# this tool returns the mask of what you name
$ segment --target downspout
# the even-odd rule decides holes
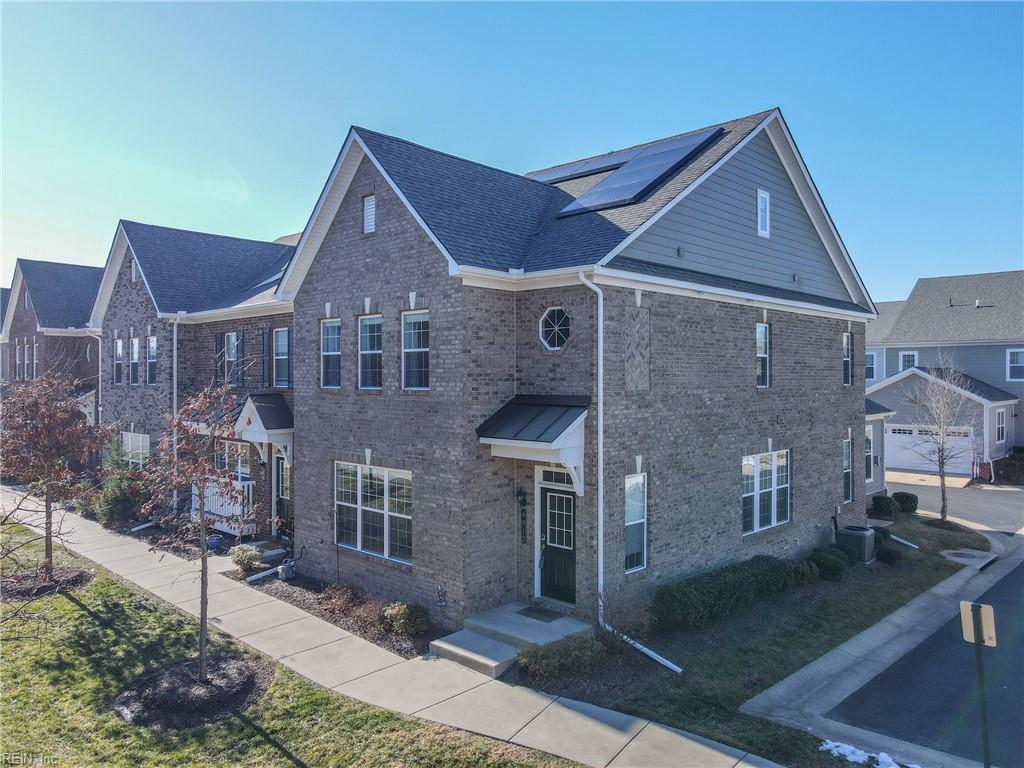
[[[597,304],[596,336],[597,340],[597,359],[596,366],[597,388],[597,557],[597,623],[604,630],[616,636],[657,662],[677,673],[682,673],[682,668],[633,639],[618,631],[605,622],[604,615],[604,430],[604,295],[602,289],[593,282],[581,271],[578,275],[580,282],[596,294]]]
[[[178,412],[177,397],[178,383],[177,385],[178,373],[177,353],[178,351],[177,334],[179,321],[177,317],[173,319],[172,328],[172,419],[177,419]],[[173,431],[174,458],[177,459],[177,428],[175,427]],[[176,488],[173,493],[173,506],[176,514],[178,514],[178,492]]]
[[[96,416],[96,421],[97,425],[102,424],[102,383],[103,379],[102,370],[103,351],[102,342],[102,333],[97,340],[98,343],[97,348],[97,390],[96,405],[97,409]]]

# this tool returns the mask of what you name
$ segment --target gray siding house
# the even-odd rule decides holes
[[[962,442],[953,470],[992,480],[998,471],[998,462],[1016,447],[1024,446],[1021,399],[1024,395],[1024,271],[918,279],[907,301],[877,303],[879,320],[869,324],[866,332],[865,375],[868,396],[894,412],[887,425],[887,466],[896,469],[935,469],[924,448],[920,433],[933,428],[919,406],[923,390],[943,369],[954,369],[964,374],[962,424],[956,425],[954,438]]]
[[[794,556],[830,538],[833,520],[845,525],[865,520],[864,332],[875,309],[777,109],[687,133],[519,176],[362,128],[352,127],[275,295],[294,307],[294,541],[299,571],[325,580],[352,583],[428,605],[438,621],[458,626],[473,614],[510,603],[535,604],[601,624],[625,622],[657,585],[758,554]]]

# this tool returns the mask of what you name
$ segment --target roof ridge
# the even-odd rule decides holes
[[[528,172],[530,174],[535,174],[572,164],[599,158],[613,153],[627,151],[631,149],[648,146],[678,138],[694,133],[714,128],[722,127],[728,124],[764,115],[765,116],[777,110],[777,106],[773,108],[726,120],[716,123],[688,130],[675,134],[654,139],[629,146],[612,149],[605,152],[584,157],[576,158],[542,168],[535,169]]]
[[[162,225],[152,224],[125,219],[120,219],[119,223],[124,224],[128,224],[151,228],[191,234],[196,234],[215,238],[277,246],[283,249],[292,248],[296,246],[279,243],[272,241],[226,235],[196,230],[192,230]]]
[[[941,275],[922,277],[918,278],[918,282],[928,280],[937,280],[959,278],[981,277],[1002,275],[1019,274],[1024,274],[1024,270],[1019,269],[1015,270],[1002,270],[987,272],[961,274]]]
[[[33,264],[41,264],[64,267],[71,267],[89,269],[93,269],[102,271],[104,268],[100,266],[89,265],[65,262],[54,261],[38,259],[30,259],[22,257],[18,257],[15,261]]]

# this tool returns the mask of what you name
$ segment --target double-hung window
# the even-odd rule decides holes
[[[742,532],[747,534],[785,523],[790,520],[790,477],[789,450],[784,450],[742,457]]]
[[[1006,409],[998,409],[995,413],[995,419],[996,441],[997,445],[1006,441]]]
[[[904,351],[899,353],[899,366],[900,372],[918,366],[918,355],[917,351]]]
[[[868,381],[873,381],[875,378],[875,352],[865,352],[864,358],[865,380]]]
[[[157,338],[154,336],[147,336],[147,343],[146,370],[146,384],[152,385],[157,383]]]
[[[843,441],[842,449],[843,453],[843,496],[844,502],[850,502],[853,500],[852,441],[850,438]]]
[[[874,445],[873,434],[873,425],[867,425],[865,429],[865,440],[864,444],[865,458],[865,478],[866,482],[873,482],[873,470],[874,460],[873,449]]]
[[[290,328],[279,328],[274,330],[273,335],[274,343],[273,376],[274,387],[285,388],[290,386],[291,372]]]
[[[757,233],[759,237],[770,238],[770,195],[767,191],[759,189],[757,192]]]
[[[16,355],[15,376],[15,380],[21,380],[22,376],[22,345],[16,343]]]
[[[1006,353],[1006,377],[1007,381],[1024,381],[1024,349],[1008,349]]]
[[[423,310],[406,312],[402,314],[403,362],[403,390],[429,390],[429,311]]]
[[[412,521],[413,515],[412,474],[405,471],[335,461],[335,483],[336,543],[341,546],[404,562],[410,562],[412,558]]]
[[[627,475],[625,479],[625,508],[624,565],[626,573],[646,568],[647,500],[647,477],[646,473]]]
[[[129,384],[139,384],[140,349],[139,338],[134,337],[130,339],[129,381]]]
[[[365,316],[359,318],[359,357],[358,388],[371,390],[382,389],[383,354],[382,345],[382,316]]]
[[[247,443],[224,441],[218,443],[215,449],[214,460],[215,469],[229,472],[236,482],[243,483],[251,481],[251,469],[249,447]]]
[[[224,381],[228,384],[235,385],[237,382],[240,363],[238,359],[239,355],[239,336],[237,332],[226,332],[223,337],[224,377]]]
[[[33,337],[32,348],[32,379],[34,380],[38,378],[38,364],[39,360],[38,349],[38,342],[35,336]]]
[[[144,433],[122,432],[121,437],[122,448],[130,468],[141,469],[150,453],[150,439],[149,435]]]
[[[321,388],[338,388],[341,384],[341,319],[326,319],[321,321]]]
[[[843,385],[846,386],[852,385],[852,333],[844,332],[842,336],[843,370]]]
[[[759,388],[766,388],[770,386],[770,350],[771,346],[770,337],[770,325],[766,323],[757,323],[756,328],[756,386]]]
[[[113,384],[123,384],[123,339],[114,339]]]

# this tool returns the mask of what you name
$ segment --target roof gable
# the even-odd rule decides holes
[[[883,343],[890,332],[906,301],[887,301],[885,302],[876,302],[875,307],[878,315],[877,319],[867,324],[865,335],[865,344],[869,346]]]
[[[70,264],[19,259],[16,268],[27,288],[39,327],[56,329],[83,328],[87,325],[90,311],[98,289],[103,272],[102,268]]]
[[[943,368],[929,368],[915,366],[906,369],[866,389],[866,394],[877,392],[912,377],[916,377],[924,381],[932,381],[954,390],[961,392],[968,398],[985,405],[1018,401],[1017,396],[958,370]],[[962,388],[950,380],[962,381]]]

